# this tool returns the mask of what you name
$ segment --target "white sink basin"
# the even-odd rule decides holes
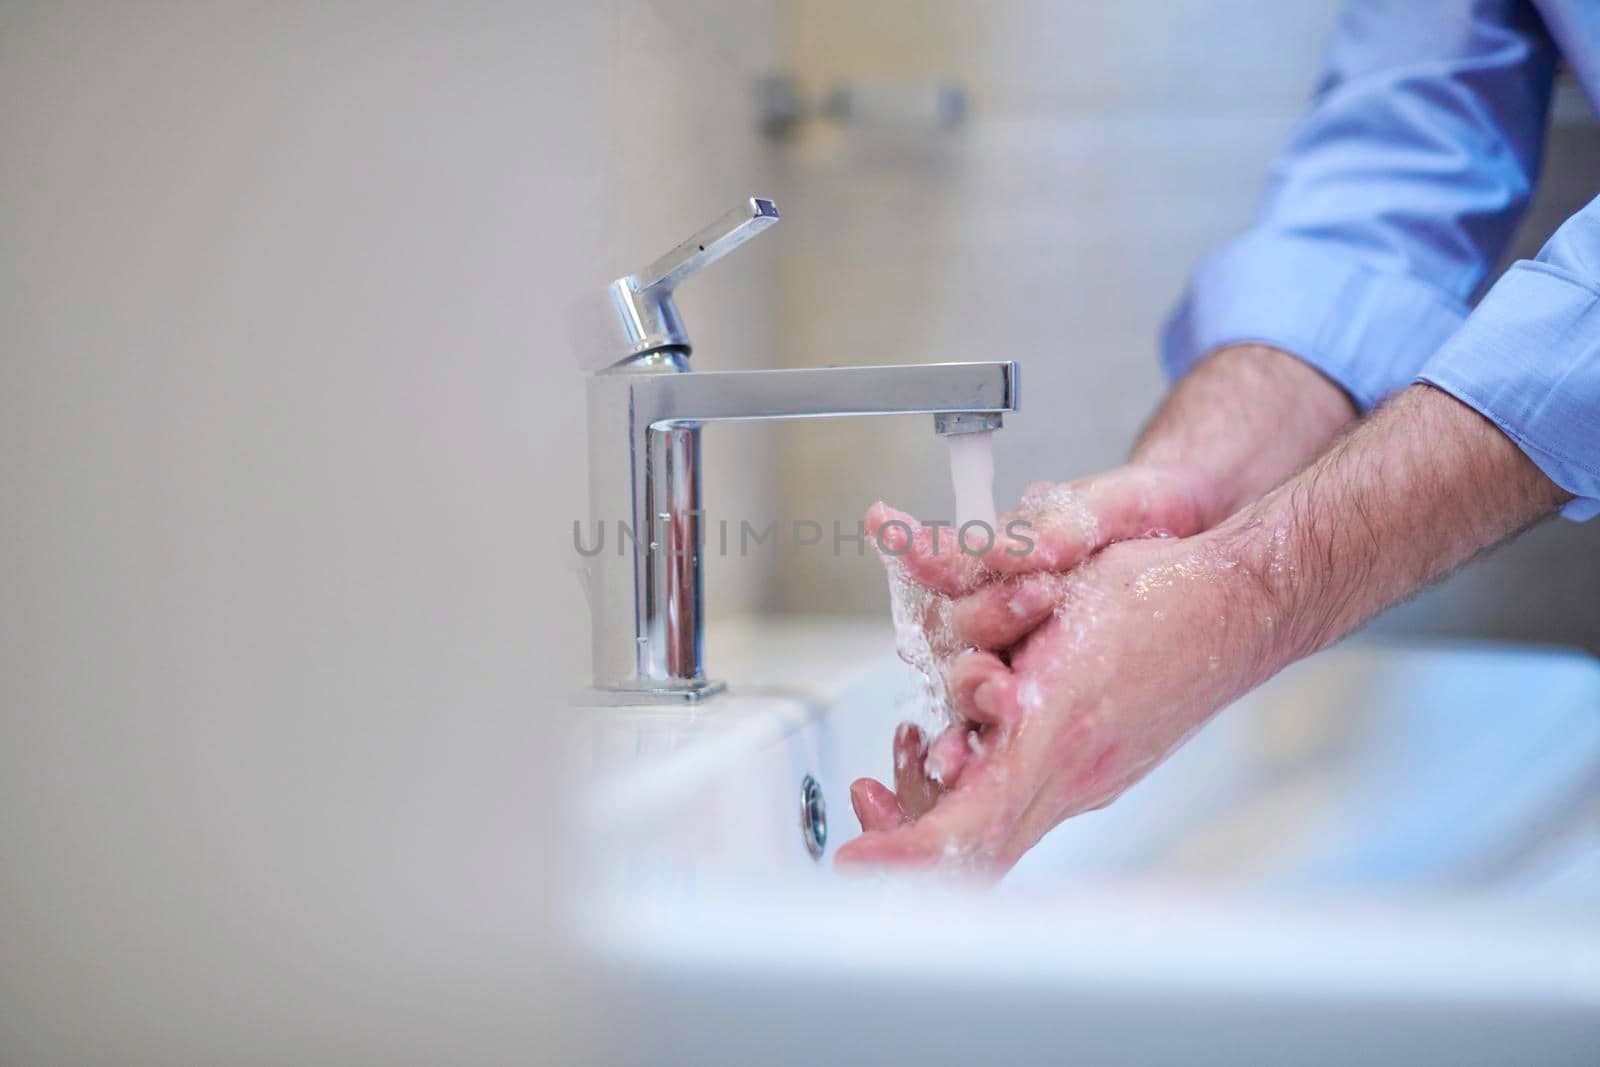
[[[1600,1045],[1600,662],[1573,652],[1472,645],[1337,649],[1293,669],[1233,707],[1116,805],[1060,826],[995,890],[834,876],[830,853],[858,831],[846,793],[855,776],[888,774],[890,737],[911,687],[885,627],[838,623],[750,623],[712,633],[712,661],[733,683],[732,695],[697,713],[585,711],[583,759],[592,771],[585,838],[591,843],[575,907],[580,936],[631,1024],[616,1057],[702,1063],[961,1062],[1232,1063],[1265,1057],[1281,1062],[1595,1063]],[[809,773],[822,785],[831,822],[826,856],[814,861],[800,834],[800,782]]]

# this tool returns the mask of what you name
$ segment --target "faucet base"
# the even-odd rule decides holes
[[[726,683],[718,680],[703,680],[684,686],[638,687],[591,687],[583,692],[581,703],[588,706],[607,707],[662,705],[697,705],[726,690]]]

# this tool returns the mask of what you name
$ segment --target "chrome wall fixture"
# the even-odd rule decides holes
[[[936,415],[936,431],[947,434],[999,428],[1003,412],[1018,410],[1018,367],[1010,361],[694,373],[690,367],[691,344],[672,297],[678,285],[779,220],[772,200],[751,198],[644,269],[613,282],[610,292],[622,335],[620,361],[590,377],[587,391],[591,522],[628,528],[615,547],[586,558],[592,620],[594,698],[605,703],[695,702],[723,688],[706,676],[703,660],[704,619],[701,520],[700,429],[702,422],[913,413]]]
[[[826,121],[833,125],[885,130],[952,130],[964,124],[969,108],[967,91],[955,82],[944,80],[921,82],[866,79],[842,82],[814,98],[806,96],[795,79],[784,75],[769,75],[758,82],[762,130],[770,139],[787,140],[807,121]]]

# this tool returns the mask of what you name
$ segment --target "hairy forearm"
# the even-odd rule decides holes
[[[1212,526],[1262,495],[1316,457],[1357,414],[1353,404],[1339,387],[1297,358],[1276,349],[1257,345],[1240,345],[1222,349],[1201,362],[1176,385],[1141,434],[1132,454],[1132,463],[1178,472],[1195,485],[1203,510],[1203,526]]]
[[[1273,654],[1265,665],[1270,671],[1332,643],[1390,605],[1553,512],[1571,497],[1549,480],[1508,438],[1474,411],[1441,391],[1420,384],[1407,389],[1336,443],[1313,464],[1214,531],[1263,589],[1271,616]]]

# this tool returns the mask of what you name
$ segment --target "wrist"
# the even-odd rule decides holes
[[[1285,584],[1262,578],[1268,571],[1266,539],[1230,520],[1212,530],[1178,541],[1137,541],[1109,547],[1094,564],[1106,574],[1119,577],[1117,602],[1131,613],[1122,622],[1152,658],[1134,670],[1124,663],[1115,664],[1118,673],[1183,678],[1183,694],[1177,701],[1204,716],[1260,684],[1298,657],[1285,625],[1293,616]]]
[[[1297,514],[1281,514],[1279,493],[1274,493],[1251,507],[1240,511],[1205,535],[1208,549],[1232,575],[1235,594],[1253,649],[1250,666],[1256,684],[1335,640],[1321,582],[1328,576],[1316,574],[1302,559],[1304,530],[1296,527]]]
[[[1218,549],[1236,558],[1242,575],[1259,590],[1263,609],[1274,617],[1273,651],[1279,667],[1330,645],[1385,608],[1554,511],[1567,497],[1504,434],[1466,405],[1431,387],[1419,384],[1399,394],[1305,470],[1213,530]]]
[[[1192,484],[1203,511],[1203,526],[1209,528],[1274,487],[1319,454],[1356,417],[1356,406],[1339,386],[1290,353],[1263,345],[1234,345],[1217,350],[1185,374],[1141,435],[1130,462],[1167,472]]]

